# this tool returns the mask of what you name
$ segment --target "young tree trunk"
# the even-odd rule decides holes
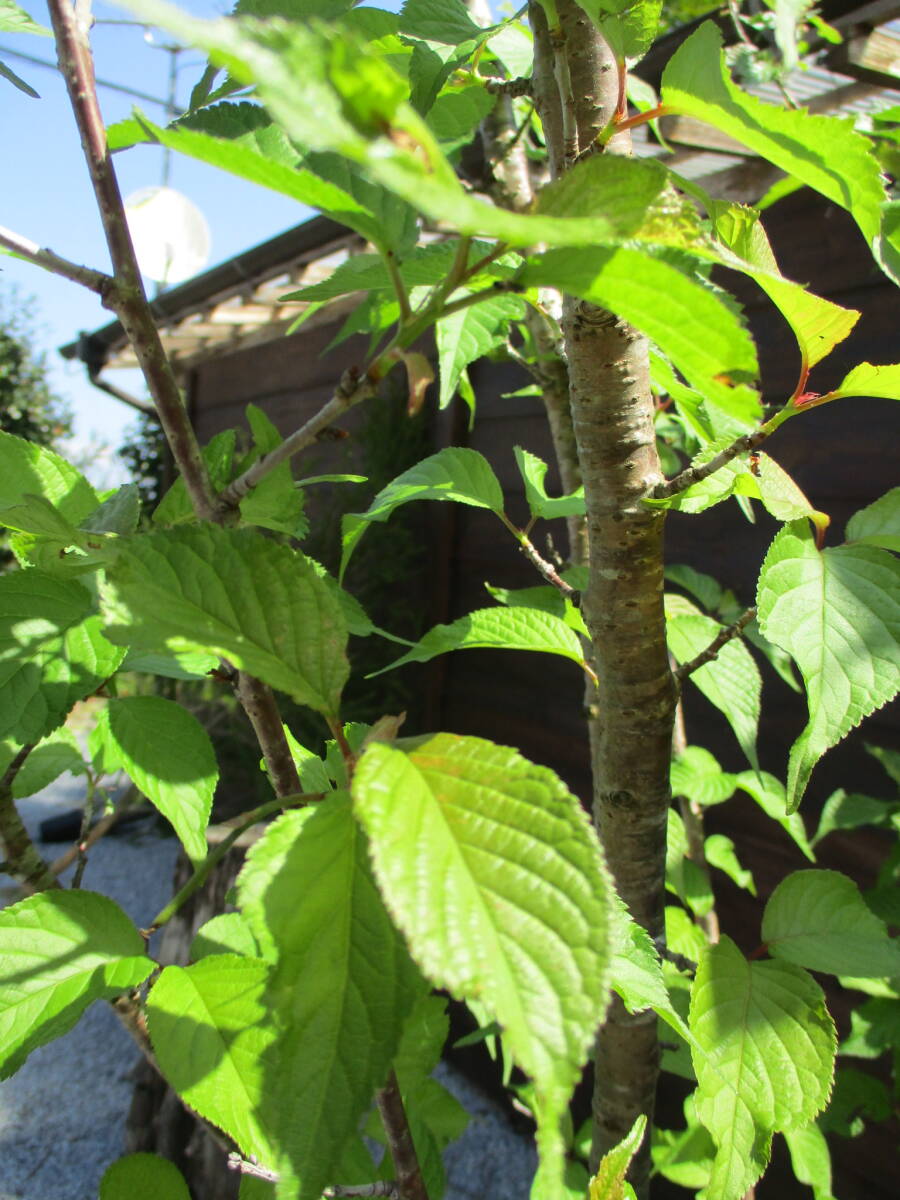
[[[675,687],[667,656],[663,604],[663,517],[641,504],[662,477],[656,449],[646,339],[611,313],[566,296],[563,323],[568,363],[572,416],[586,497],[590,572],[582,608],[591,636],[599,685],[596,698],[598,720],[591,723],[595,818],[620,895],[654,940],[663,937],[665,851]],[[554,177],[569,169],[575,157],[588,152],[620,103],[620,78],[613,56],[582,10],[571,0],[557,0],[561,28],[550,31],[540,4],[530,4],[535,37],[535,100],[543,122]],[[598,1038],[595,1063],[593,1163],[626,1134],[639,1114],[652,1115],[659,1060],[655,1015],[651,1012],[630,1016],[616,999]],[[649,1163],[649,1137],[631,1172],[639,1196],[647,1193]],[[614,138],[605,152],[630,153],[627,135]]]

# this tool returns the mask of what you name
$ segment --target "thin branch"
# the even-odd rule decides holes
[[[92,58],[86,32],[70,0],[47,0],[56,40],[59,63],[78,128],[116,279],[111,304],[129,338],[158,411],[162,426],[199,519],[211,520],[215,507],[214,496],[199,445],[183,404],[176,378],[163,348],[146,296],[127,225],[121,193],[108,149],[104,124],[97,99]]]
[[[731,626],[724,627],[706,649],[689,661],[680,665],[674,672],[676,679],[679,683],[688,677],[702,666],[714,660],[725,645],[736,637],[740,636],[745,628],[757,615],[756,606],[748,608]]]
[[[550,40],[553,52],[553,70],[559,92],[563,134],[563,153],[566,166],[571,166],[579,157],[579,143],[575,101],[564,34],[561,29],[550,30]]]
[[[59,60],[78,127],[115,275],[114,307],[137,358],[171,450],[198,519],[226,523],[229,513],[220,509],[173,370],[165,352],[144,289],[128,229],[121,193],[108,149],[105,130],[97,99],[92,57],[86,31],[69,0],[48,0]],[[253,722],[278,795],[299,789],[290,751],[280,720],[268,719],[260,724]],[[264,684],[255,681],[247,687],[261,711],[278,713],[274,696]]]
[[[5,870],[19,881],[29,893],[60,887],[57,879],[36,849],[19,813],[12,794],[13,782],[34,748],[34,744],[27,744],[20,749],[0,779],[0,836],[6,857]]]
[[[283,797],[301,792],[302,789],[294,760],[287,743],[280,711],[272,689],[247,672],[239,671],[235,677],[234,691],[249,720],[262,750],[265,763],[276,796]]]
[[[97,786],[92,778],[88,782],[87,791],[76,848],[78,863],[70,886],[74,889],[79,889],[87,866],[87,840],[90,830],[95,808]]]
[[[46,270],[83,286],[99,295],[105,306],[111,307],[110,300],[116,285],[112,277],[100,271],[74,263],[12,231],[0,226],[0,244],[14,254]]]
[[[740,455],[753,450],[764,442],[774,431],[774,427],[770,421],[756,430],[737,439],[707,462],[686,468],[673,478],[658,485],[653,492],[653,499],[667,499],[706,479]]]
[[[317,440],[324,431],[350,408],[374,394],[376,381],[367,374],[352,368],[345,372],[332,397],[319,412],[286,439],[275,449],[258,460],[240,476],[229,484],[218,497],[216,514],[223,515],[237,508],[242,498],[270,472],[282,463]]]
[[[407,1118],[396,1075],[392,1070],[385,1086],[376,1093],[376,1101],[397,1175],[397,1194],[400,1200],[429,1200]]]
[[[92,385],[112,396],[135,410],[153,418],[159,420],[158,412],[154,406],[138,399],[123,389],[102,378],[96,371],[88,370],[88,376]]]
[[[498,77],[490,77],[483,81],[486,89],[490,94],[513,98],[532,95],[532,81],[530,77],[519,77],[512,79],[505,79]]]
[[[697,963],[688,957],[669,948],[665,943],[655,939],[654,944],[661,958],[666,961],[670,962],[680,970],[685,972],[693,977],[696,973],[697,967]]]
[[[400,323],[405,324],[409,319],[411,315],[409,296],[397,263],[396,256],[393,251],[388,251],[384,258],[393,289],[399,305]]]
[[[679,794],[676,798],[684,826],[687,844],[686,849],[687,858],[691,860],[702,874],[711,897],[715,895],[706,854],[705,820],[702,805],[694,798]],[[683,701],[679,698],[676,709],[672,741],[673,755],[676,759],[684,754],[688,744],[684,716]],[[697,917],[697,921],[711,943],[717,943],[721,937],[718,916],[714,903],[708,911]],[[673,672],[677,674],[677,664],[670,653],[670,662]],[[676,963],[681,969],[685,969],[682,964]]]
[[[271,1182],[278,1182],[279,1178],[277,1173],[254,1162],[243,1158],[239,1152],[230,1152],[227,1158],[228,1169],[239,1172],[244,1175],[262,1179]]]
[[[521,286],[511,282],[498,281],[492,286],[459,298],[443,306],[438,315],[442,318],[467,308],[503,293],[515,293],[523,290]]]
[[[112,812],[101,818],[82,841],[77,842],[49,865],[50,872],[57,877],[65,871],[79,856],[82,851],[86,852],[109,832],[127,812],[130,806],[130,802],[136,789],[132,787],[127,792],[121,804]]]
[[[392,1181],[377,1181],[370,1184],[360,1185],[335,1186],[325,1189],[324,1196],[329,1200],[346,1197],[385,1197],[389,1200],[401,1200],[401,1194],[396,1183]]]
[[[502,521],[519,543],[521,551],[536,569],[545,581],[556,588],[577,607],[580,603],[580,593],[563,579],[552,564],[542,557],[528,537],[502,514],[499,514]]]

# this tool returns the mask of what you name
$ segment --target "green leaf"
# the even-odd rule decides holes
[[[893,489],[865,508],[857,511],[850,519],[847,525],[846,534],[848,541],[876,546],[900,552],[900,487]]]
[[[311,793],[332,791],[333,787],[324,763],[321,758],[301,745],[285,725],[284,730],[289,749],[300,779],[303,790]]]
[[[893,1105],[887,1089],[881,1080],[857,1069],[844,1067],[836,1073],[834,1090],[829,1107],[818,1123],[826,1133],[832,1132],[845,1137],[856,1137],[865,1130],[865,1120],[882,1121],[889,1119],[893,1110]]]
[[[759,413],[758,396],[745,386],[730,386],[724,379],[756,376],[758,369],[753,341],[733,306],[707,284],[683,270],[663,254],[652,255],[632,248],[554,249],[529,260],[519,280],[527,286],[553,286],[589,301],[624,319],[650,337],[691,384],[707,399],[725,412],[751,420]]]
[[[38,741],[62,724],[74,703],[95,691],[116,669],[125,652],[109,644],[100,632],[98,617],[89,616],[92,602],[89,592],[77,582],[48,575],[34,568],[0,575],[0,737],[11,735],[21,744]]]
[[[670,564],[665,567],[665,578],[687,591],[708,611],[713,612],[717,610],[722,600],[723,590],[721,586],[712,576],[698,571],[686,564]]]
[[[470,142],[480,123],[495,108],[496,100],[481,83],[475,83],[441,93],[428,111],[427,122],[438,141],[443,144],[446,152]]]
[[[809,1185],[813,1190],[814,1200],[834,1200],[831,1193],[832,1181],[830,1152],[825,1137],[820,1128],[814,1121],[801,1128],[785,1131],[784,1136],[790,1153],[792,1166],[796,1178],[802,1183]]]
[[[738,787],[752,797],[761,808],[785,830],[805,856],[812,862],[816,859],[807,834],[802,816],[797,811],[786,815],[787,803],[784,785],[774,776],[767,772],[753,771],[748,770],[737,775],[736,780]]]
[[[236,442],[236,430],[228,429],[216,434],[202,450],[202,457],[208,471],[211,485],[216,491],[220,491],[231,481]],[[152,520],[155,526],[171,526],[196,521],[196,516],[183,477],[179,476],[163,497],[153,514]]]
[[[869,796],[853,793],[848,793],[843,789],[839,789],[826,800],[812,844],[815,845],[830,833],[839,830],[855,829],[867,825],[882,828],[890,828],[897,810],[897,805]]]
[[[663,1177],[684,1188],[699,1190],[707,1186],[716,1151],[715,1146],[706,1130],[698,1121],[693,1093],[684,1101],[685,1128],[680,1130],[654,1128],[652,1154],[654,1167]]]
[[[371,217],[367,239],[383,253],[392,252],[401,259],[415,250],[418,233],[418,222],[415,208],[409,202],[368,177],[364,169],[338,154],[323,152],[307,154],[303,163],[321,178],[335,185],[352,197],[355,203],[362,206]]]
[[[578,5],[585,11],[602,34],[618,60],[629,60],[629,64],[640,59],[653,42],[658,32],[662,0],[578,0]]]
[[[219,656],[200,652],[186,651],[182,653],[160,654],[135,650],[127,653],[121,664],[121,670],[152,674],[174,679],[202,679],[219,666]]]
[[[254,1155],[263,1163],[271,1163],[274,1153],[262,1115],[267,1055],[271,1050],[277,1033],[265,1000],[271,967],[263,961],[219,953],[188,967],[166,966],[150,992],[146,1007],[149,1033],[157,1061],[168,1083],[190,1107],[227,1133],[247,1156]]]
[[[852,545],[818,550],[806,521],[787,525],[775,538],[764,561],[759,580],[758,601],[760,630],[768,639],[791,654],[805,679],[811,720],[792,748],[788,770],[788,810],[796,810],[815,764],[825,751],[842,739],[859,721],[892,698],[900,684],[900,564],[890,553],[870,546]]]
[[[688,746],[673,760],[670,773],[673,796],[682,796],[705,807],[722,803],[730,798],[737,786],[737,776],[724,771],[711,753],[700,746]]]
[[[816,971],[859,977],[900,976],[900,947],[888,937],[884,924],[868,909],[855,883],[837,871],[806,870],[792,873],[778,885],[767,903],[762,924],[762,936],[772,956]]]
[[[456,650],[490,648],[537,651],[563,656],[583,666],[584,652],[578,636],[564,620],[550,613],[528,608],[500,606],[476,610],[449,624],[433,626],[409,651],[387,666],[371,674],[377,675],[410,662],[426,662],[439,655]]]
[[[839,1053],[843,1055],[874,1059],[900,1045],[900,1000],[888,997],[878,997],[866,1001],[851,1013],[851,1035],[839,1046]]]
[[[0,77],[4,78],[20,91],[32,98],[36,99],[40,99],[40,94],[25,81],[5,63],[0,60]],[[10,251],[4,251],[4,253],[13,253]]]
[[[706,22],[683,42],[669,62],[662,76],[661,103],[675,111],[713,125],[851,213],[875,253],[880,253],[881,209],[886,197],[879,166],[867,139],[854,131],[852,120],[810,115],[802,110],[788,110],[764,103],[739,88],[730,80],[722,47],[722,36],[714,24]]]
[[[361,253],[351,256],[340,263],[325,280],[283,295],[282,300],[324,301],[355,292],[390,291],[393,285],[384,258],[381,254]],[[458,244],[455,239],[415,246],[397,262],[401,278],[409,290],[417,287],[432,286],[441,282],[447,275],[455,258]],[[469,266],[473,266],[486,255],[491,247],[485,241],[473,243],[469,255]],[[502,269],[499,263],[493,268],[499,275]],[[497,276],[486,274],[485,279]]]
[[[76,468],[47,448],[0,431],[0,523],[8,524],[5,511],[21,504],[25,496],[38,496],[56,509],[71,524],[76,525],[98,506],[99,499],[91,486]]]
[[[392,746],[374,743],[362,755],[353,779],[354,807],[369,836],[375,873],[393,915],[428,979],[460,998],[475,997],[486,1016],[503,1026],[505,1048],[535,1083],[540,1161],[538,1190],[561,1186],[563,1147],[558,1124],[604,1011],[611,946],[610,914],[613,896],[597,839],[580,804],[552,772],[532,764],[512,750],[478,739],[439,734]]]
[[[12,798],[19,799],[30,796],[40,791],[67,771],[79,774],[87,774],[80,748],[74,734],[69,729],[61,728],[40,742],[30,753],[12,783]]]
[[[837,388],[827,394],[829,399],[848,396],[877,397],[892,399],[900,399],[900,364],[876,365],[865,362],[857,365],[847,374]]]
[[[683,1038],[690,1042],[693,1036],[674,1006],[665,982],[662,965],[658,953],[648,932],[631,917],[624,903],[617,900],[613,922],[617,938],[616,946],[610,969],[612,987],[631,1014],[651,1008]]]
[[[59,889],[38,894],[0,911],[0,1079],[15,1073],[33,1050],[69,1031],[92,1001],[111,998],[140,984],[156,966],[144,953],[144,942],[134,925],[114,902],[97,893]]]
[[[168,128],[159,127],[141,114],[141,124],[151,139],[169,148],[289,197],[330,217],[379,246],[384,243],[384,231],[374,215],[348,191],[311,169],[300,166],[300,155],[281,129],[259,106],[245,103],[225,103],[203,110]]]
[[[682,817],[674,810],[669,810],[667,826],[666,887],[677,896],[699,917],[705,916],[714,907],[714,898],[708,875],[687,855],[688,849],[687,837]]]
[[[338,793],[318,805],[280,817],[251,850],[237,885],[242,909],[267,959],[274,961],[271,1001],[283,1030],[268,1060],[263,1112],[280,1152],[276,1166],[283,1178],[299,1179],[298,1200],[317,1200],[375,1091],[382,1083],[399,1045],[404,1022],[421,991],[421,982],[389,918],[372,878],[365,837],[353,817],[347,793]]]
[[[499,483],[486,459],[475,450],[451,446],[422,461],[396,478],[378,493],[364,514],[347,514],[342,520],[343,547],[340,573],[342,577],[352,552],[371,521],[385,522],[401,504],[424,499],[454,501],[476,507],[487,508],[498,514],[503,511],[503,494]]]
[[[643,1139],[647,1122],[646,1116],[642,1113],[635,1121],[629,1133],[614,1147],[604,1155],[600,1161],[596,1174],[590,1180],[590,1200],[626,1200],[628,1186],[625,1177],[632,1160],[637,1152]]]
[[[484,29],[474,23],[465,4],[460,0],[406,0],[400,12],[399,31],[408,37],[429,41],[455,45],[483,35]]]
[[[303,515],[303,494],[295,486],[289,461],[284,461],[268,473],[240,502],[241,523],[285,533],[291,537],[302,538],[308,531],[308,523]],[[281,445],[283,438],[265,413],[255,405],[249,404],[245,413],[254,438],[253,452],[241,465],[241,470]]]
[[[128,1155],[112,1163],[105,1171],[100,1183],[99,1200],[190,1200],[190,1193],[182,1174],[172,1162],[155,1154],[142,1152]]]
[[[693,1056],[698,1081],[697,1112],[718,1147],[709,1183],[702,1195],[710,1200],[738,1200],[759,1177],[768,1163],[772,1133],[806,1125],[826,1104],[831,1088],[835,1043],[834,1029],[820,988],[802,968],[783,962],[747,962],[730,938],[724,937],[701,958],[692,992],[690,1026],[704,1053]]]
[[[708,211],[712,220],[715,235],[742,263],[735,263],[727,255],[724,259],[725,265],[733,266],[751,278],[763,289],[791,326],[801,351],[803,368],[808,369],[826,357],[836,345],[847,337],[859,319],[858,311],[843,308],[810,292],[803,286],[785,279],[781,274],[758,212],[754,208],[713,200]]]
[[[176,652],[202,650],[219,654],[300,702],[327,714],[336,714],[348,669],[345,651],[347,634],[340,607],[312,565],[301,555],[250,530],[223,529],[206,524],[120,540],[118,556],[108,571],[101,595],[110,638],[157,652],[164,648]]]
[[[192,862],[196,864],[207,856],[207,847],[205,835],[218,776],[215,755],[208,735],[194,716],[175,702],[157,696],[137,696],[111,700],[99,716],[90,740],[91,750],[102,770],[111,771],[121,768],[172,825]]]
[[[531,74],[534,55],[533,37],[530,32],[515,24],[506,24],[491,36],[488,43],[491,51],[502,63],[511,78],[526,77]]]
[[[35,22],[29,14],[12,0],[0,0],[0,33],[21,33],[52,37],[51,30]]]
[[[259,947],[253,934],[242,915],[236,912],[228,912],[217,915],[205,922],[196,933],[191,944],[189,956],[192,962],[213,955],[232,954],[250,958],[259,957]]]
[[[588,638],[589,634],[580,610],[568,597],[563,595],[555,586],[543,585],[519,589],[508,589],[496,587],[485,583],[486,590],[498,603],[512,607],[520,607],[539,610],[560,618],[577,633]],[[585,586],[586,581],[576,581],[573,577],[573,569],[563,572],[561,577],[572,586],[579,590]]]
[[[690,959],[695,963],[699,962],[701,956],[709,941],[702,929],[698,926],[683,907],[670,905],[665,907],[666,944],[668,948]]]
[[[544,482],[547,470],[547,464],[537,456],[516,445],[514,452],[517,465],[525,486],[525,494],[532,516],[547,519],[585,514],[584,490],[582,486],[569,495],[551,498],[547,495]]]
[[[51,504],[41,496],[27,494],[22,497],[21,503],[4,510],[2,514],[3,523],[9,528],[59,542],[63,547],[83,544],[83,538],[71,523]]]
[[[440,375],[439,407],[445,408],[456,393],[462,373],[468,365],[506,343],[509,322],[524,316],[524,302],[521,297],[510,295],[492,295],[490,298],[439,319],[435,326]]]
[[[141,504],[139,488],[136,484],[126,484],[116,489],[86,518],[80,522],[80,529],[87,531],[126,534],[134,533],[140,520]]]
[[[756,896],[756,888],[751,871],[742,867],[738,859],[734,843],[731,838],[721,834],[713,834],[706,838],[704,849],[707,862],[727,874],[738,887],[748,890],[752,895]]]
[[[716,659],[693,672],[688,678],[726,717],[751,765],[757,766],[756,741],[760,709],[761,679],[757,665],[744,644],[737,638],[722,647]],[[666,599],[667,637],[670,650],[679,663],[688,662],[705,650],[723,628],[719,622],[698,612],[691,603],[682,597],[667,595]]]
[[[569,227],[571,232],[579,228],[593,228],[594,239],[583,239],[582,246],[598,242],[645,241],[653,244],[684,246],[704,253],[705,241],[696,207],[676,192],[666,169],[651,159],[632,159],[609,155],[589,156],[541,190],[537,203],[535,225],[549,235],[546,239],[551,245],[572,245],[577,243],[552,236],[550,223],[543,228],[541,221],[555,217],[555,226]]]

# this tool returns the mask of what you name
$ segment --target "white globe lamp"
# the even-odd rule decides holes
[[[135,191],[125,201],[127,219],[140,269],[144,276],[163,285],[179,284],[206,267],[210,253],[210,232],[203,214],[187,197],[170,187],[152,186]]]

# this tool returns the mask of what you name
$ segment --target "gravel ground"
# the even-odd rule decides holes
[[[94,1004],[71,1033],[34,1052],[14,1078],[0,1083],[0,1200],[95,1200],[103,1170],[123,1152],[124,1122],[132,1094],[130,1074],[136,1060],[132,1043],[107,1005]],[[535,1165],[533,1146],[513,1130],[499,1107],[462,1076],[444,1065],[440,1070],[441,1079],[473,1115],[466,1133],[445,1152],[448,1185],[444,1200],[526,1200]],[[82,886],[108,895],[118,902],[139,926],[146,924],[167,900],[178,847],[175,839],[161,836],[153,818],[135,824],[118,837],[103,839],[91,850]],[[36,838],[40,821],[79,805],[84,791],[77,780],[66,777],[19,806],[30,833]],[[19,899],[13,881],[0,873],[0,905]],[[47,859],[57,857],[65,846],[43,846]]]

